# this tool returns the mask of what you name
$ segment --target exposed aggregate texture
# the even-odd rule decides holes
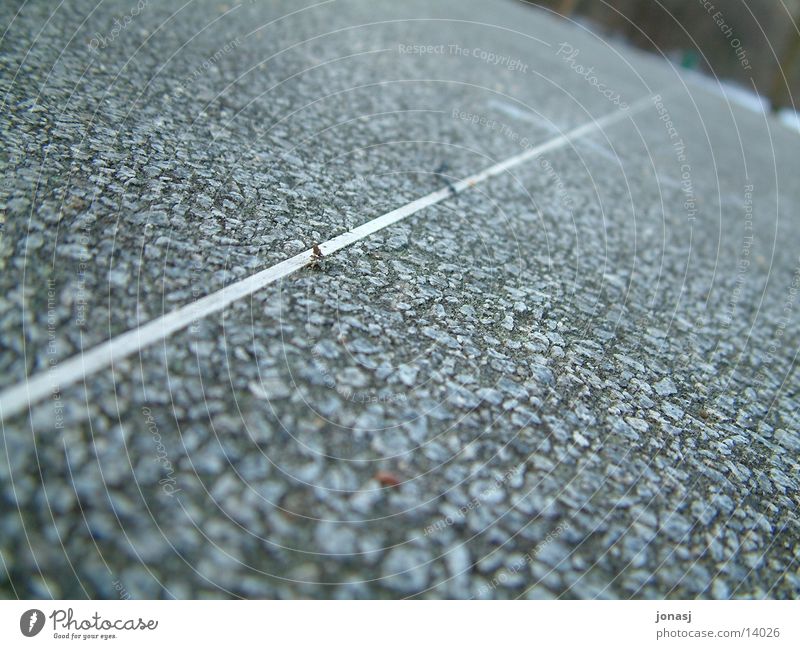
[[[0,388],[10,387],[92,346],[552,137],[619,110],[557,53],[562,42],[629,104],[659,92],[675,138],[655,104],[397,223],[75,384],[3,423],[0,462],[0,592],[5,597],[496,598],[790,598],[800,596],[798,353],[800,313],[798,137],[766,117],[747,112],[686,79],[669,65],[517,2],[337,2],[306,8],[296,3],[149,3],[112,38],[113,19],[131,14],[132,1],[102,2],[3,4],[0,56],[3,227],[0,249]],[[482,51],[522,62],[513,69],[493,63]],[[445,45],[441,53],[408,53],[413,45]]]

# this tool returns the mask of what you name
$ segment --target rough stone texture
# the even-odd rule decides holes
[[[792,370],[798,338],[797,137],[771,121],[730,105],[655,59],[594,37],[516,2],[339,2],[302,11],[289,1],[224,8],[207,2],[170,18],[173,8],[152,3],[111,41],[113,19],[131,10],[125,2],[92,3],[31,3],[0,6],[7,33],[2,45],[2,201],[5,222],[0,243],[0,386],[6,387],[127,329],[263,268],[548,138],[618,109],[556,54],[562,41],[581,49],[579,59],[629,103],[658,91],[686,149],[683,163],[655,106],[417,214],[131,357],[4,422],[0,460],[0,593],[19,597],[411,597],[797,597],[800,593],[797,373]],[[399,45],[458,44],[468,55],[402,53]],[[477,50],[519,59],[528,69],[509,70],[472,54]],[[689,164],[690,197],[680,184]],[[96,33],[109,42],[92,52]]]

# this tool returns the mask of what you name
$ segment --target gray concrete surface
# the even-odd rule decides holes
[[[513,1],[268,3],[148,3],[134,16],[132,0],[100,4],[3,3],[2,7],[2,238],[0,245],[0,389],[8,388],[94,345],[439,188],[540,142],[656,93],[664,98],[644,111],[419,213],[61,392],[4,422],[0,468],[0,593],[7,597],[662,598],[795,597],[800,595],[797,374],[800,271],[796,173],[800,138],[771,120],[729,104],[665,63]]]

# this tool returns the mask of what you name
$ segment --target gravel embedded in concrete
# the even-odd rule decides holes
[[[800,341],[796,296],[800,281],[796,136],[680,77],[668,64],[615,44],[616,51],[584,31],[516,2],[338,3],[300,11],[289,1],[242,6],[204,30],[224,10],[209,3],[177,16],[153,3],[96,53],[91,46],[129,6],[106,2],[94,12],[80,1],[54,11],[47,3],[27,3],[13,22],[11,6],[0,9],[9,28],[2,50],[4,219],[0,249],[0,386],[8,387],[100,342],[428,193],[576,126],[619,110],[557,55],[558,43],[570,42],[629,103],[657,91],[686,151],[677,147],[655,105],[395,224],[95,375],[3,423],[0,507],[0,594],[24,597],[164,597],[737,598],[798,596],[800,431],[793,357]],[[403,53],[401,44],[457,44],[467,55]],[[481,50],[520,60],[526,71],[490,64]]]

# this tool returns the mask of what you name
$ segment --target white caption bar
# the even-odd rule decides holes
[[[0,601],[0,635],[4,646],[65,646],[160,647],[213,646],[320,647],[340,646],[375,649],[412,649],[430,647],[486,648],[531,647],[735,647],[800,647],[798,632],[799,602],[743,601],[571,601],[459,602],[455,601],[343,602],[298,601],[153,602],[133,601],[89,602]]]

